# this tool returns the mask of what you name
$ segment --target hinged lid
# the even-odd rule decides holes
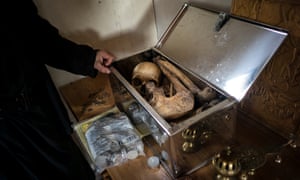
[[[255,80],[281,44],[287,35],[284,31],[278,30],[255,23],[232,17],[226,14],[220,14],[203,9],[198,8],[185,4],[171,24],[156,46],[156,48],[170,58],[176,63],[187,69],[203,80],[208,82],[229,95],[240,101]]]

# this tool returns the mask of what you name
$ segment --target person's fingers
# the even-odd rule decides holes
[[[94,63],[94,68],[98,70],[98,71],[102,73],[108,74],[112,71],[109,68],[109,67],[112,63],[114,61],[115,57],[108,52],[103,50],[101,50],[97,52],[96,56],[95,65]]]
[[[107,66],[111,65],[115,57],[113,55],[106,51],[101,51],[99,52],[101,57],[102,57],[103,63],[106,67]]]
[[[99,72],[103,73],[108,74],[111,72],[109,68],[102,65],[103,64],[98,63],[95,65],[95,70],[96,68]]]
[[[110,66],[111,65],[113,61],[113,57],[111,57],[103,60],[105,61],[103,62],[105,66]]]

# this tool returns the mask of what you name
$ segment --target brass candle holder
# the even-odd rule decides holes
[[[241,163],[240,165],[239,159],[236,153],[232,151],[230,147],[227,147],[226,150],[225,150],[220,153],[216,154],[212,161],[212,163],[215,168],[218,172],[217,176],[216,177],[217,179],[226,180],[230,180],[235,179],[235,175],[236,175],[240,172],[241,168]]]

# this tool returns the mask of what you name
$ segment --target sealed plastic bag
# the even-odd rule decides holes
[[[87,130],[85,134],[89,149],[95,162],[95,164],[101,173],[105,168],[121,164],[129,159],[134,159],[140,155],[144,155],[144,146],[142,141],[126,114],[121,112],[119,113],[112,113],[98,119],[91,124]]]

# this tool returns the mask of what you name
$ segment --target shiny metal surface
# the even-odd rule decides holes
[[[171,126],[164,120],[160,117],[160,116],[151,106],[136,90],[114,67],[111,67],[112,72],[117,78],[126,88],[130,93],[131,94],[140,102],[141,102],[141,104],[149,113],[163,129],[169,134],[171,133]]]
[[[172,121],[168,121],[162,118],[139,92],[131,85],[132,73],[133,69],[142,61],[148,61],[161,54],[153,48],[114,63],[114,67],[111,67],[112,73],[127,90],[132,96],[149,114],[153,118],[149,118],[144,122],[150,129],[157,129],[157,132],[153,132],[152,136],[159,146],[159,152],[165,152],[169,158],[165,159],[162,165],[170,175],[174,178],[186,173],[195,171],[195,167],[199,168],[202,167],[204,161],[213,156],[214,152],[219,152],[230,143],[235,131],[236,104],[236,100],[224,96],[220,94],[220,102],[202,111],[197,111],[202,104],[195,105],[194,109],[184,117]],[[185,131],[189,134],[185,129],[198,128],[200,141],[196,140],[191,142],[188,136],[182,136],[183,131]],[[195,77],[187,71],[183,69],[182,70],[200,88],[207,87],[208,85]],[[200,148],[192,149],[194,148],[188,149],[185,153],[185,144],[199,146]]]
[[[232,2],[232,0],[189,0],[188,3],[189,3],[196,7],[199,7],[215,11],[220,12],[224,12],[229,13],[231,8]]]
[[[161,117],[152,107],[140,93],[132,86],[128,80],[124,78],[124,75],[120,74],[120,73],[115,67],[111,67],[112,73],[125,87],[128,91],[145,109],[154,119],[163,130],[170,136],[172,136],[179,133],[188,127],[198,122],[199,122],[199,120],[207,118],[210,114],[212,114],[216,112],[224,111],[224,109],[229,108],[235,105],[236,101],[234,101],[230,99],[225,99],[221,101],[221,102],[210,108],[200,113],[198,113],[190,117],[186,117],[186,119],[185,120],[172,125]]]
[[[190,1],[184,0],[175,0],[177,1],[171,0],[155,0],[153,1],[154,7],[154,12],[157,31],[158,37],[159,39],[163,33],[164,32],[165,32],[168,26],[182,5],[186,2],[190,3],[191,4],[196,7],[200,7],[212,10],[219,12],[224,12],[229,13],[231,8],[232,0],[188,0]]]
[[[159,42],[159,50],[173,59],[176,63],[181,65],[195,74],[201,79],[208,82],[228,95],[234,97],[237,101],[241,100],[249,88],[258,76],[287,35],[287,33],[260,25],[255,24],[231,17],[221,29],[217,33],[214,29],[219,17],[217,13],[198,8],[191,6],[182,6],[188,10],[182,10],[183,14],[174,27],[168,31],[163,40]]]

